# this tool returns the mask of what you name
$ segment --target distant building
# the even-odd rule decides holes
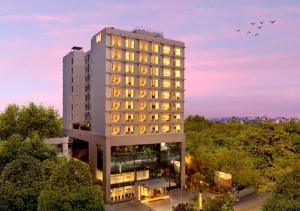
[[[64,134],[70,137],[74,157],[89,163],[93,175],[96,181],[103,184],[106,203],[116,202],[133,199],[145,200],[166,195],[166,190],[169,186],[184,187],[185,169],[184,159],[185,153],[184,118],[184,42],[167,39],[160,33],[141,30],[128,31],[112,28],[105,28],[91,38],[91,50],[85,52],[79,47],[74,47],[63,59],[63,104]]]

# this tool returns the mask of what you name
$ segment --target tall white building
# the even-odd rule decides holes
[[[165,197],[167,189],[183,186],[185,169],[184,160],[185,151],[184,120],[184,43],[164,38],[162,34],[143,30],[126,31],[110,27],[104,29],[91,38],[91,50],[83,52],[81,47],[73,47],[71,52],[66,55],[63,60],[63,113],[65,134],[69,136],[73,144],[73,156],[89,163],[93,175],[96,181],[103,184],[106,203],[116,202],[133,199],[148,200],[157,197]]]

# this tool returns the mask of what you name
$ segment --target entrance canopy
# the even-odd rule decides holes
[[[148,189],[155,190],[153,189],[163,188],[171,186],[175,186],[177,185],[173,182],[170,182],[163,178],[158,178],[156,179],[151,179],[149,180],[136,182],[136,186],[137,185],[144,187]]]

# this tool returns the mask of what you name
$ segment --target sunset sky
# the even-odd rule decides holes
[[[163,32],[165,37],[182,41],[186,43],[186,66],[185,79],[186,98],[185,114],[201,114],[209,118],[231,116],[257,116],[266,115],[270,117],[284,116],[289,117],[300,117],[300,0],[185,0],[118,0],[111,0],[105,1],[93,0],[1,0],[0,5],[0,88],[0,110],[4,109],[9,103],[25,104],[31,101],[53,106],[62,112],[62,58],[74,45],[81,46],[87,51],[90,47],[90,38],[103,28],[111,26],[127,30],[132,30],[138,27],[148,28]],[[262,29],[258,29],[249,22],[266,21],[262,25]],[[278,20],[272,25],[269,20]],[[250,36],[245,33],[251,31]],[[256,32],[259,36],[253,37]],[[235,31],[241,28],[241,32]]]

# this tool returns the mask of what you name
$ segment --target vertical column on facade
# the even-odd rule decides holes
[[[186,144],[184,139],[181,143],[181,157],[180,172],[181,176],[180,174],[181,180],[181,188],[184,188],[185,186],[185,178],[186,180],[185,171],[185,156]]]
[[[97,162],[97,146],[94,142],[90,141],[89,141],[88,145],[89,151],[89,164],[90,170],[94,180],[96,179]]]
[[[110,201],[110,182],[111,166],[110,168],[111,160],[111,149],[110,142],[109,144],[107,140],[106,141],[104,145],[103,154],[103,174],[104,172],[103,179],[103,184],[105,199],[106,204],[108,204]]]

